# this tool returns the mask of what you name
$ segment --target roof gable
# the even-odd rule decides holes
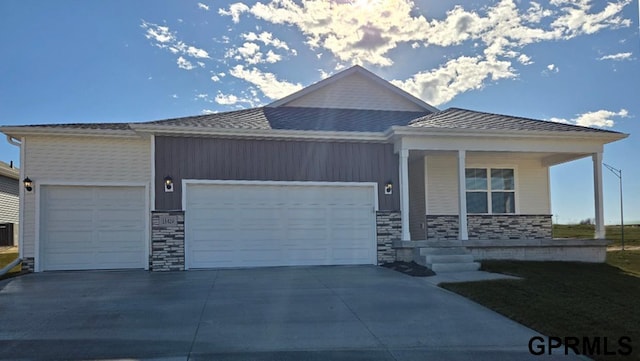
[[[402,90],[383,79],[359,66],[355,66],[324,80],[323,80],[282,99],[268,105],[268,107],[296,107],[319,108],[358,109],[392,111],[434,112],[439,110]]]

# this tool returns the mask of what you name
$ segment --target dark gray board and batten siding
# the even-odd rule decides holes
[[[349,182],[378,182],[379,210],[399,210],[398,177],[398,156],[393,153],[393,144],[373,143],[303,141],[226,139],[195,137],[179,137],[155,136],[155,152],[156,192],[155,205],[157,210],[170,210],[181,209],[182,179],[282,181]],[[174,192],[165,193],[163,182],[164,176],[171,176],[174,182]],[[390,180],[396,186],[392,195],[384,195],[384,185]]]

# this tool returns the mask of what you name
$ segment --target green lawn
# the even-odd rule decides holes
[[[593,225],[553,225],[553,238],[584,238],[589,239],[593,238],[595,229]],[[640,246],[640,225],[626,225],[624,229],[625,241],[625,246]],[[621,230],[620,226],[606,226],[606,238],[613,241],[613,245],[619,246],[621,243]]]
[[[3,268],[18,257],[18,253],[0,253],[0,269]],[[5,276],[0,276],[0,279],[3,279],[15,276],[16,275],[21,271],[21,266],[19,265],[8,271],[10,272],[4,275]]]
[[[623,252],[611,252],[607,261],[613,264],[597,264],[557,262],[486,261],[482,263],[482,270],[520,276],[523,280],[505,280],[482,282],[447,284],[441,286],[484,305],[547,336],[570,337],[591,337],[596,336],[607,337],[610,350],[618,350],[618,338],[625,336],[630,337],[633,353],[629,356],[611,356],[605,357],[593,356],[597,360],[621,360],[640,359],[640,308],[638,304],[640,297],[640,251],[627,251]],[[612,265],[620,265],[621,269]]]

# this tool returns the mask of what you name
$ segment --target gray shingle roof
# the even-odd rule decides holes
[[[505,130],[528,131],[571,131],[617,133],[617,132],[592,128],[548,121],[538,120],[528,118],[488,113],[456,108],[450,108],[443,111],[433,113],[411,121],[409,127],[437,128],[456,129],[485,130]]]
[[[382,132],[395,125],[408,125],[411,120],[428,114],[428,112],[396,111],[390,111],[297,107],[262,107],[251,109],[197,116],[140,123],[147,125],[162,125],[180,127],[220,128],[241,129],[270,129],[293,130],[342,131],[367,132]]]
[[[270,124],[273,129],[309,130],[324,131],[345,131],[368,132],[382,132],[395,125],[408,125],[411,120],[429,114],[429,112],[365,110],[351,109],[314,108],[296,107],[276,107],[274,108],[265,108],[265,113]]]
[[[318,108],[296,107],[260,107],[242,110],[138,123],[84,123],[29,125],[24,127],[107,130],[131,130],[136,124],[145,125],[167,126],[169,129],[179,127],[191,127],[207,129],[248,129],[263,130],[267,129],[325,131],[382,132],[395,125],[425,128],[483,130],[545,131],[562,132],[569,131],[611,133],[617,132],[546,121],[453,108],[433,113],[424,112]]]
[[[237,129],[272,129],[264,112],[264,108],[252,108],[249,109],[195,116],[170,119],[140,123],[140,124],[173,126],[180,127],[224,128]]]
[[[59,129],[61,128],[72,129],[84,129],[107,130],[129,130],[131,129],[129,125],[131,123],[66,123],[64,124],[45,124],[25,125],[21,127],[54,128]]]

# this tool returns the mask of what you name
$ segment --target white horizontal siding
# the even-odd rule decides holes
[[[479,153],[468,152],[466,158],[466,167],[479,167],[498,168],[503,167],[508,168],[513,166],[516,170],[516,195],[518,214],[551,214],[549,195],[548,167],[542,166],[539,160],[525,157],[519,157],[513,153],[502,156],[486,155]],[[457,194],[457,155],[431,155],[427,156],[428,214],[454,215],[458,213]]]
[[[25,157],[22,166],[26,176],[33,180],[35,185],[41,181],[56,183],[103,183],[150,182],[150,147],[148,139],[134,138],[55,136],[32,136],[26,138]],[[24,227],[24,257],[33,257],[35,252],[35,201],[36,197],[35,190],[31,192],[25,192]]]
[[[0,176],[0,223],[18,223],[19,215],[19,195],[18,197],[19,189],[19,184],[18,180],[2,176]]]
[[[373,81],[359,74],[353,74],[342,79],[292,101],[284,106],[307,107],[322,107],[333,108],[356,109],[391,110],[394,111],[423,111],[425,110],[414,103]]]
[[[457,167],[457,157],[454,155],[428,155],[427,160],[427,214],[440,215],[458,215],[458,209]]]

